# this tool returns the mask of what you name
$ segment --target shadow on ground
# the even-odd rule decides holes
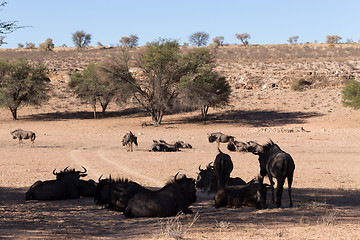
[[[177,124],[198,123],[200,122],[208,124],[238,124],[247,125],[253,127],[262,127],[279,126],[289,124],[299,124],[304,123],[310,118],[322,116],[322,114],[314,112],[286,112],[270,110],[250,110],[246,111],[238,110],[229,110],[219,113],[209,114],[207,121],[205,123],[200,117],[192,117],[182,118],[175,120],[169,122],[168,124]]]
[[[86,239],[90,237],[128,239],[150,237],[161,230],[162,224],[166,223],[167,218],[153,218],[127,219],[120,212],[110,211],[95,205],[92,198],[55,201],[24,201],[25,188],[8,188],[0,187],[0,217],[2,221],[2,226],[0,230],[0,235],[5,238],[26,238],[33,237],[46,239],[59,238],[73,238]],[[269,204],[269,209],[259,210],[252,208],[213,208],[213,199],[203,199],[194,204],[191,208],[201,216],[195,224],[197,231],[217,231],[215,227],[217,222],[224,221],[229,222],[238,226],[264,224],[264,225],[301,223],[318,224],[320,219],[330,211],[336,211],[336,220],[346,224],[355,221],[359,217],[360,197],[360,192],[354,190],[332,189],[303,189],[293,188],[294,208],[288,208],[287,191],[284,191],[283,208],[274,208],[273,204]],[[184,225],[192,221],[194,214],[181,217]],[[268,194],[268,203],[271,198]]]
[[[78,119],[93,119],[93,112],[87,111],[78,111],[74,112],[67,111],[63,112],[57,112],[37,114],[28,115],[20,118],[24,120],[47,121],[67,120]],[[103,113],[97,113],[97,117],[100,118],[105,118],[128,117],[142,117],[147,116],[147,113],[143,110],[139,108],[129,108],[119,111],[111,111]]]

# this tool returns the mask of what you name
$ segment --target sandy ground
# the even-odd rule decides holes
[[[24,108],[19,111],[20,120],[12,122],[9,111],[1,109],[0,118],[0,225],[0,239],[60,239],[67,238],[90,239],[132,239],[169,238],[168,232],[186,239],[360,239],[360,193],[359,189],[360,157],[360,112],[342,107],[340,89],[311,90],[304,92],[295,92],[287,90],[270,89],[263,91],[238,90],[231,106],[222,110],[210,110],[210,119],[206,125],[197,119],[198,112],[164,116],[164,125],[157,127],[141,127],[141,123],[151,121],[147,114],[137,111],[121,110],[112,105],[107,116],[95,120],[91,119],[90,108],[69,105],[69,109],[53,109],[51,102],[42,108]],[[174,218],[159,218],[127,219],[119,212],[110,211],[97,206],[91,198],[51,202],[25,201],[25,192],[37,180],[53,179],[52,169],[87,167],[89,175],[85,178],[98,180],[99,176],[127,177],[147,187],[161,187],[179,171],[190,177],[196,177],[199,165],[205,166],[214,159],[217,153],[216,144],[210,144],[207,140],[207,133],[217,131],[233,135],[239,141],[254,140],[265,144],[270,138],[294,158],[296,166],[293,187],[294,208],[289,208],[286,183],[283,198],[283,207],[277,210],[271,202],[268,192],[269,209],[261,210],[250,208],[214,208],[212,197],[198,192],[198,201],[191,207],[199,218],[189,227],[196,214],[178,217],[177,230],[167,230]],[[239,153],[229,152],[224,144],[220,148],[232,157],[235,166],[231,175],[240,177],[247,181],[259,174],[258,158],[250,153]],[[153,139],[163,139],[169,142],[180,140],[190,143],[194,148],[174,153],[163,153],[147,152]],[[34,131],[38,135],[33,148],[27,140],[22,148],[18,146],[17,140],[12,140],[9,131],[18,128]],[[139,147],[133,152],[127,152],[121,144],[121,138],[129,129],[138,136]]]

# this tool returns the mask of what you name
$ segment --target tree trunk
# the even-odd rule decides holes
[[[17,120],[17,108],[10,108],[10,110],[12,114],[13,120]]]
[[[152,118],[153,123],[157,126],[161,124],[164,113],[165,110],[163,109],[157,109],[159,110],[154,110],[151,112]]]
[[[207,115],[209,107],[210,106],[204,105],[203,106],[201,110],[201,114],[203,121],[206,121],[207,119]]]
[[[96,104],[94,104],[92,105],[93,111],[93,116],[95,120],[97,118],[96,109]]]
[[[104,114],[106,110],[109,103],[110,102],[106,102],[104,103],[100,103],[102,108],[102,113]]]

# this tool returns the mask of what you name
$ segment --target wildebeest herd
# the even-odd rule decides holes
[[[86,181],[79,178],[87,176],[87,171],[84,166],[82,171],[77,171],[68,167],[57,173],[55,168],[52,173],[57,177],[51,180],[35,182],[25,194],[26,200],[56,200],[71,199],[83,197],[93,197],[95,203],[107,209],[123,212],[126,217],[164,217],[173,216],[181,212],[187,214],[193,212],[188,208],[197,200],[196,191],[201,191],[207,194],[214,194],[214,207],[238,207],[247,206],[259,208],[267,208],[266,197],[268,188],[272,188],[272,201],[276,203],[277,207],[281,207],[281,201],[285,179],[287,178],[290,207],[294,206],[291,195],[291,188],[295,166],[293,159],[289,154],[281,150],[279,146],[270,140],[267,144],[261,145],[253,141],[243,142],[236,141],[234,137],[217,132],[208,135],[208,142],[217,142],[218,153],[215,157],[214,162],[210,162],[204,170],[199,165],[199,172],[196,180],[181,174],[177,173],[174,178],[158,190],[144,187],[126,178],[116,179],[110,177],[102,179],[101,175],[96,183],[93,179]],[[259,156],[260,174],[255,174],[256,177],[247,183],[239,177],[229,177],[234,166],[230,156],[220,150],[220,143],[227,143],[229,151],[248,152]],[[181,148],[193,148],[190,144],[179,141],[173,144],[169,144],[162,140],[154,140],[149,151],[177,151]],[[133,151],[132,144],[138,145],[137,137],[130,131],[123,137],[122,142],[127,151]],[[19,129],[12,132],[13,138],[24,139],[31,139],[32,143],[35,139],[35,133]],[[276,202],[274,198],[274,177],[277,181],[276,194]],[[270,185],[264,183],[264,176],[269,177]]]

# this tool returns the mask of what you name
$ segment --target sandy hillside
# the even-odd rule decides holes
[[[55,110],[52,102],[39,109],[25,107],[19,111],[20,120],[12,122],[9,111],[2,110],[0,114],[0,173],[0,239],[58,239],[69,238],[92,239],[130,239],[169,238],[168,232],[187,239],[360,239],[360,182],[359,178],[360,168],[360,112],[342,107],[340,88],[313,89],[302,92],[274,88],[262,90],[237,89],[230,107],[220,110],[210,110],[210,120],[206,125],[197,120],[198,112],[164,116],[164,125],[157,127],[141,127],[141,123],[151,120],[144,112],[121,109],[114,105],[110,107],[108,117],[93,120],[90,109],[85,106],[76,106],[62,98]],[[216,145],[207,141],[206,134],[217,131],[233,135],[239,141],[254,140],[265,144],[269,138],[293,156],[296,166],[293,187],[294,208],[289,208],[287,190],[283,191],[283,208],[278,209],[272,204],[268,193],[269,208],[262,210],[250,208],[231,209],[227,208],[214,209],[212,197],[198,193],[198,201],[190,208],[199,215],[191,228],[187,229],[195,215],[182,216],[178,220],[183,232],[178,233],[174,230],[166,230],[170,224],[169,219],[126,219],[121,213],[106,210],[93,204],[93,199],[86,198],[74,200],[47,202],[24,200],[26,189],[37,180],[53,179],[52,169],[62,169],[67,166],[78,168],[85,165],[89,174],[86,178],[98,179],[100,175],[129,178],[148,187],[162,187],[177,171],[190,177],[196,177],[199,165],[204,166],[214,159],[217,153]],[[225,145],[221,145],[221,149],[232,157],[234,164],[233,176],[238,176],[248,181],[259,173],[258,158],[250,153],[234,153],[227,150]],[[147,151],[153,139],[163,139],[169,142],[182,140],[190,143],[195,148],[174,153],[156,153]],[[33,149],[27,141],[20,149],[16,140],[11,139],[9,131],[19,128],[33,130],[38,134]],[[121,144],[121,138],[129,129],[138,136],[139,146],[135,152],[127,152]]]

